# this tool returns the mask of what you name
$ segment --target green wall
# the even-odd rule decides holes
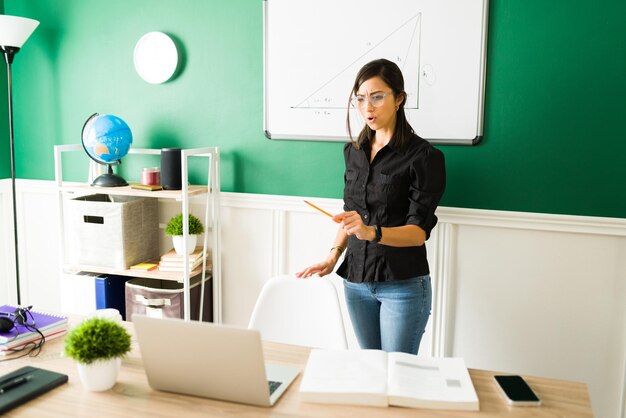
[[[32,179],[54,179],[52,145],[79,142],[83,121],[94,112],[116,114],[126,120],[133,130],[136,147],[183,147],[220,146],[222,157],[222,187],[224,191],[341,198],[343,169],[342,144],[336,143],[267,140],[263,134],[262,0],[70,0],[4,0],[6,13],[36,18],[42,22],[13,63],[18,177]],[[440,146],[447,158],[448,188],[442,204],[447,206],[626,218],[626,31],[623,23],[626,7],[624,0],[604,0],[601,5],[581,0],[491,0],[484,140],[479,146]],[[132,54],[135,43],[145,32],[164,31],[179,41],[184,53],[184,67],[179,77],[161,86],[143,82],[134,71]],[[84,181],[86,164],[75,162],[68,176]],[[128,179],[136,179],[140,168],[125,160],[123,170]],[[199,169],[195,169],[191,181],[203,179]]]

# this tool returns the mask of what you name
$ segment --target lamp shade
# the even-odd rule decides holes
[[[29,18],[7,15],[0,15],[0,46],[9,47],[21,48],[22,46],[39,24],[40,22]]]

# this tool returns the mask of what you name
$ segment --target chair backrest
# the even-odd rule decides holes
[[[259,329],[263,340],[318,348],[337,349],[347,349],[347,342],[343,319],[336,288],[331,281],[325,278],[313,277],[305,279],[300,279],[293,276],[279,276],[270,279],[264,286],[258,298],[249,323],[249,328]]]

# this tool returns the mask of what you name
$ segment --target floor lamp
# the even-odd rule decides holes
[[[21,305],[20,294],[20,286],[19,267],[18,244],[17,216],[16,209],[16,189],[15,182],[16,178],[15,169],[14,142],[12,95],[12,82],[11,65],[15,55],[39,24],[36,20],[16,16],[4,15],[0,15],[0,49],[4,55],[7,65],[8,91],[8,105],[10,148],[12,191],[13,217],[15,256],[15,263],[17,294],[17,303]]]

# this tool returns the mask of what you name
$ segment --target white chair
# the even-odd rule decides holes
[[[259,330],[264,340],[282,343],[329,349],[347,349],[347,342],[343,319],[336,288],[328,279],[315,276],[305,279],[300,279],[293,276],[279,276],[271,279],[265,284],[254,307],[248,327]]]

